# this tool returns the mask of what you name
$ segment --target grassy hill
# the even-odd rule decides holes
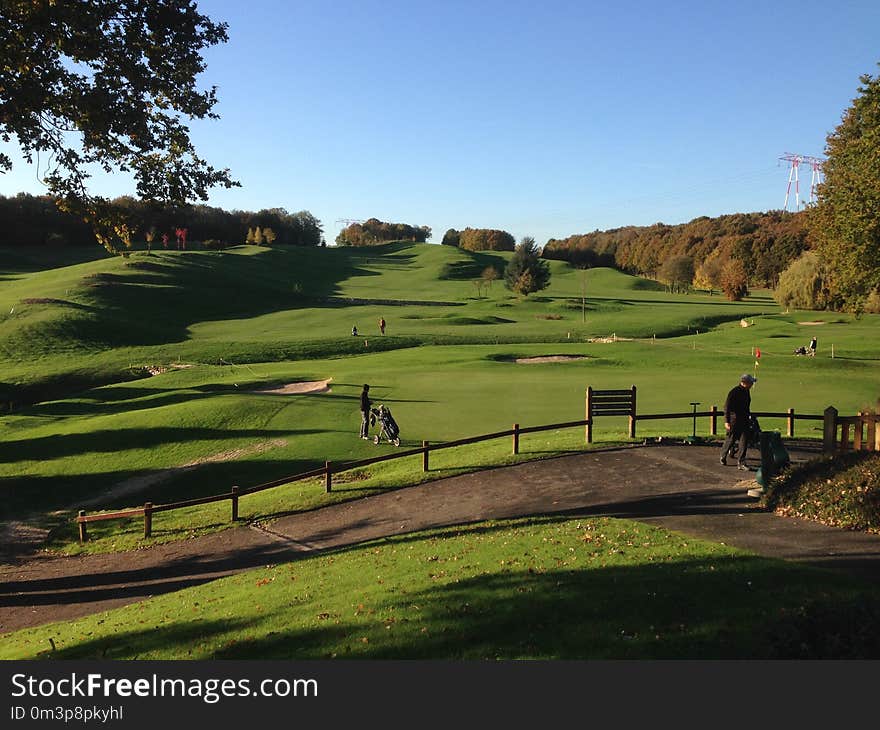
[[[357,398],[362,382],[372,383],[374,400],[393,406],[405,444],[443,441],[511,427],[582,419],[585,387],[638,387],[642,412],[686,412],[690,401],[719,405],[741,372],[755,370],[753,347],[763,350],[755,409],[820,413],[830,403],[847,412],[872,405],[877,397],[880,317],[781,312],[764,291],[736,304],[704,293],[669,294],[653,283],[604,268],[583,272],[553,261],[551,288],[522,301],[497,282],[480,296],[469,277],[491,264],[501,268],[510,253],[471,253],[444,246],[402,243],[370,248],[270,249],[245,245],[224,251],[165,251],[94,260],[13,277],[0,288],[0,402],[15,404],[0,425],[0,476],[12,515],[59,510],[65,515],[78,502],[139,477],[157,475],[135,500],[165,501],[225,491],[227,484],[253,485],[332,461],[358,459],[375,453],[374,447],[352,438],[358,427]],[[330,393],[306,396],[280,396],[256,392],[273,385],[332,378]],[[624,438],[623,418],[597,422],[597,438]],[[689,433],[689,422],[645,424],[640,433]],[[516,359],[550,354],[581,356],[581,360],[518,365]],[[801,359],[790,353],[817,333],[821,356]],[[579,448],[578,434],[571,432],[558,437],[557,449]],[[107,498],[106,507],[131,505],[130,496]],[[375,327],[380,316],[389,323],[385,337]],[[242,452],[220,464],[216,454]],[[614,334],[618,341],[590,341]],[[362,336],[349,335],[356,323]]]
[[[880,317],[782,311],[763,290],[736,304],[705,293],[671,294],[655,283],[608,269],[577,270],[554,260],[550,288],[524,300],[511,295],[499,281],[480,291],[472,283],[488,265],[502,269],[510,253],[471,253],[445,246],[399,243],[370,248],[270,249],[246,245],[223,251],[164,251],[83,260],[11,261],[0,272],[0,477],[4,522],[21,521],[50,530],[50,548],[110,552],[144,546],[140,523],[98,523],[86,545],[78,545],[70,519],[79,507],[115,508],[203,496],[278,479],[331,461],[338,463],[392,451],[356,438],[360,386],[370,382],[373,399],[392,407],[406,448],[510,428],[583,419],[584,389],[638,386],[640,412],[689,412],[691,400],[718,407],[741,373],[758,371],[759,381],[752,393],[755,410],[819,413],[831,403],[845,413],[874,406],[880,393]],[[327,495],[318,481],[259,493],[242,502],[243,520],[261,519],[425,480],[415,460],[401,460],[347,475],[345,489]],[[491,442],[443,453],[432,466],[432,477],[584,449],[581,428],[523,438],[519,457],[509,455],[509,443]],[[764,638],[732,650],[724,626],[709,640],[643,644],[631,652],[609,638],[572,637],[576,656],[727,656],[749,647],[762,656],[776,651]],[[249,656],[248,651],[227,649],[241,637],[221,630],[207,642],[167,617],[161,633],[127,638],[120,656]],[[449,644],[404,640],[352,651],[351,632],[316,642],[304,655],[402,656],[413,645],[418,656],[463,656]],[[227,505],[208,505],[162,515],[153,540],[173,540],[229,527]],[[473,656],[564,656],[565,651],[543,643],[533,652],[526,636],[509,643],[475,645]],[[690,434],[690,420],[640,423],[639,437]],[[682,552],[678,576],[717,558],[717,547],[695,546]],[[597,442],[626,441],[625,418],[605,418],[594,428]],[[326,380],[328,391],[285,396],[264,391],[284,384]],[[178,603],[215,600],[188,594],[165,597],[148,610],[171,617]],[[731,569],[771,574],[749,557],[724,553]],[[548,535],[516,524],[510,538],[527,546]],[[259,654],[277,629],[271,620],[255,632],[251,649]],[[623,567],[635,590],[647,570],[644,555]],[[104,644],[65,644],[65,656],[93,656]],[[820,355],[809,359],[791,354],[816,334]],[[498,581],[465,576],[477,593],[499,590]],[[43,637],[31,652],[27,633],[9,656],[40,654]],[[527,364],[518,359],[567,354],[581,359]],[[430,553],[439,536],[426,535],[411,542]],[[594,571],[575,577],[576,585],[596,587]],[[348,607],[328,604],[307,609],[335,615]],[[820,436],[813,426],[799,421],[800,436]],[[678,538],[657,537],[667,552]],[[375,324],[381,316],[389,323],[384,337]],[[257,577],[239,577],[243,592]],[[850,599],[847,586],[829,592]],[[287,624],[292,615],[279,608],[279,620]],[[503,590],[528,588],[517,579]],[[705,620],[718,629],[713,607]],[[279,606],[292,598],[279,592]],[[763,352],[756,368],[755,347]]]

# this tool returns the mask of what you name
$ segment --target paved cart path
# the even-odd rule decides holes
[[[630,518],[770,556],[850,571],[873,580],[880,578],[880,536],[831,528],[800,519],[783,518],[762,510],[746,491],[755,486],[754,475],[718,464],[716,447],[677,445],[655,445],[588,452],[453,477],[279,518],[261,525],[242,525],[211,535],[119,554],[57,557],[37,553],[0,566],[0,632],[83,616],[256,567],[295,559],[305,554],[429,528],[493,519],[556,513]],[[788,448],[794,462],[814,457],[816,453]]]

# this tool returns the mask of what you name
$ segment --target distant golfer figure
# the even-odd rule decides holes
[[[384,319],[385,318],[380,318],[378,324],[380,331],[380,332],[383,336],[385,333],[386,323]]]
[[[811,340],[808,348],[810,356],[815,356],[817,348],[817,338],[814,336]]]
[[[367,440],[369,438],[368,434],[369,428],[371,404],[369,393],[370,386],[368,384],[364,384],[360,399],[361,424],[360,431],[360,438]]]
[[[746,373],[741,376],[740,383],[728,392],[724,409],[725,428],[727,433],[721,452],[720,461],[722,465],[727,465],[727,457],[734,443],[738,444],[737,455],[739,470],[748,470],[745,461],[748,442],[748,432],[750,416],[751,388],[758,378]]]

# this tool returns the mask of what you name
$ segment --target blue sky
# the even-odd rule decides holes
[[[229,24],[230,42],[208,50],[204,85],[218,85],[220,120],[194,122],[191,129],[199,152],[217,167],[229,167],[243,188],[214,191],[209,203],[229,209],[283,208],[309,211],[320,219],[330,244],[341,227],[336,220],[368,218],[430,226],[436,243],[448,228],[489,227],[534,237],[541,246],[547,239],[626,225],[677,224],[700,216],[783,208],[789,168],[777,158],[787,152],[822,156],[827,136],[857,93],[861,73],[880,74],[880,1],[817,2],[813,0],[655,2],[624,0],[466,2],[199,0],[201,12]],[[33,170],[21,165],[11,174],[0,177],[0,193],[43,192]],[[126,177],[94,178],[93,191],[112,196],[134,191]],[[810,170],[801,167],[801,198],[809,196]]]

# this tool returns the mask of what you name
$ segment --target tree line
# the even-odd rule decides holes
[[[468,227],[461,231],[451,228],[447,230],[441,242],[442,244],[458,247],[464,250],[475,251],[491,250],[496,251],[514,251],[516,244],[514,237],[506,231],[495,229],[476,229]]]
[[[775,288],[783,271],[811,246],[804,213],[771,211],[761,213],[739,213],[712,218],[703,216],[684,224],[670,225],[659,223],[649,226],[632,226],[571,236],[565,239],[549,239],[543,250],[543,258],[565,260],[578,267],[611,266],[628,273],[662,281],[675,291],[692,287],[723,290],[731,299],[743,298],[751,286]]]
[[[230,211],[205,205],[161,206],[123,195],[110,201],[116,216],[124,222],[123,234],[128,237],[130,246],[140,247],[140,242],[149,247],[161,247],[163,239],[176,241],[179,230],[185,230],[190,241],[212,241],[216,247],[254,242],[254,230],[271,231],[272,240],[263,234],[258,242],[303,246],[317,246],[323,243],[322,222],[306,210],[291,214],[283,208],[264,209],[257,212],[236,210]],[[24,192],[12,197],[0,196],[0,227],[4,232],[5,244],[17,246],[66,245],[96,245],[95,230],[79,216],[61,210],[52,196],[34,196]]]
[[[342,246],[363,246],[376,245],[392,241],[401,241],[426,242],[432,235],[431,228],[427,226],[414,226],[409,224],[385,222],[375,218],[371,218],[363,222],[352,223],[345,228],[337,235],[336,244]]]

